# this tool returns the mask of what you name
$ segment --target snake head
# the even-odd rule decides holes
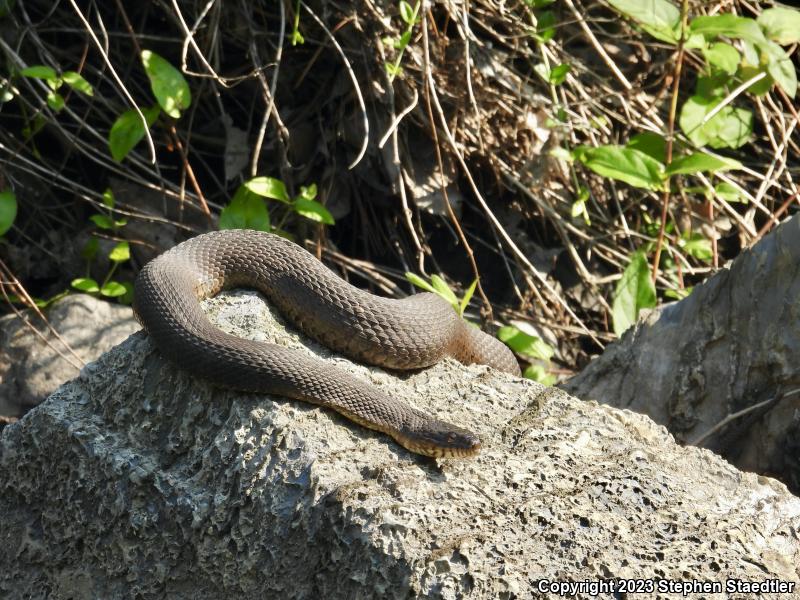
[[[477,435],[467,430],[437,419],[429,418],[420,426],[412,428],[404,427],[394,435],[395,439],[406,448],[416,453],[435,458],[462,458],[476,455],[480,450],[481,443]]]

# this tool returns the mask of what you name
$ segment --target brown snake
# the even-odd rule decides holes
[[[429,366],[449,355],[465,364],[482,363],[518,375],[519,366],[510,350],[497,340],[466,323],[445,300],[429,292],[398,300],[379,297],[349,285],[298,245],[272,234],[246,230],[226,230],[200,235],[176,246],[145,265],[135,281],[134,312],[163,355],[181,367],[220,386],[245,391],[271,393],[332,408],[357,423],[388,434],[411,452],[437,457],[468,456],[479,452],[480,440],[472,432],[431,417],[367,383],[298,350],[236,337],[221,331],[208,320],[198,302],[224,289],[245,286],[257,289],[304,333],[352,359],[392,369],[413,369]]]

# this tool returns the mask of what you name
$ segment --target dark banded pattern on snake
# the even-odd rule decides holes
[[[449,355],[466,364],[481,363],[518,375],[520,369],[511,351],[499,341],[464,322],[446,301],[434,294],[425,293],[398,300],[376,296],[346,283],[300,246],[273,234],[246,230],[226,230],[197,236],[172,248],[144,266],[135,283],[134,309],[138,319],[163,355],[175,364],[216,385],[239,390],[275,394],[332,408],[359,424],[386,433],[412,452],[437,457],[474,455],[480,448],[479,438],[468,430],[437,419],[324,362],[293,349],[231,336],[210,323],[198,302],[227,288],[248,287],[258,290],[305,334],[352,359],[392,369],[414,369],[429,366]]]

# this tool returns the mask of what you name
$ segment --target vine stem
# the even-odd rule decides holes
[[[668,131],[666,149],[666,163],[667,169],[672,161],[673,149],[674,129],[682,67],[685,50],[686,33],[688,22],[688,0],[682,0],[681,7],[681,27],[675,71],[673,77],[673,85],[668,123]],[[664,240],[670,197],[670,179],[667,175],[662,201],[661,219],[653,264],[652,275],[653,286],[655,285],[659,267],[660,257]]]

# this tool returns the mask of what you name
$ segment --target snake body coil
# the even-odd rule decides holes
[[[361,425],[386,433],[406,448],[420,454],[437,457],[474,455],[480,448],[480,440],[471,432],[434,418],[386,394],[375,387],[302,352],[273,344],[247,340],[223,332],[208,321],[198,301],[226,289],[245,286],[259,290],[306,335],[355,360],[394,369],[411,369],[429,366],[449,355],[464,363],[482,363],[519,375],[519,366],[510,350],[494,338],[465,323],[447,302],[434,294],[422,293],[400,300],[379,297],[349,285],[298,245],[272,234],[246,230],[227,230],[200,235],[172,248],[147,264],[136,279],[134,309],[137,317],[164,356],[189,371],[220,386],[241,390],[276,394],[332,408]]]

